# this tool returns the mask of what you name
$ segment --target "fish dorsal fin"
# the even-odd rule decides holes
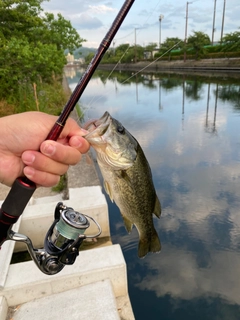
[[[109,196],[112,202],[113,202],[113,197],[109,183],[106,181],[104,181],[104,187],[106,192]]]
[[[126,216],[122,214],[122,216],[124,223],[126,229],[128,233],[130,233],[132,229],[133,224]]]
[[[153,213],[159,218],[160,218],[161,212],[161,205],[159,200],[157,196],[156,196],[154,209]]]

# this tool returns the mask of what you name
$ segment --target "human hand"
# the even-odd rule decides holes
[[[64,128],[60,136],[57,141],[45,140],[58,117],[39,112],[28,112],[7,116],[0,119],[0,182],[10,187],[16,178],[24,175],[32,181],[41,186],[48,187],[56,185],[61,177],[67,170],[70,165],[74,165],[80,161],[82,153],[86,153],[89,148],[89,144],[82,136],[86,134],[85,130],[81,129],[73,119],[68,119]]]

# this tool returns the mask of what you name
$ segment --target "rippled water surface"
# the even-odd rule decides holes
[[[179,320],[221,319],[231,320],[240,319],[240,137],[239,133],[240,119],[240,81],[225,77],[215,78],[202,78],[195,75],[142,74],[128,79],[131,74],[123,72],[114,72],[108,80],[108,72],[97,71],[80,100],[85,112],[85,119],[100,117],[107,110],[125,126],[135,137],[141,145],[151,166],[156,190],[162,205],[162,214],[160,219],[154,218],[154,223],[161,240],[162,249],[160,254],[149,254],[143,260],[137,257],[138,234],[135,228],[130,235],[126,231],[118,209],[114,204],[109,203],[112,239],[114,243],[120,243],[127,263],[129,293],[136,320],[150,319]],[[74,88],[81,74],[81,70],[68,69],[67,74],[70,85]]]

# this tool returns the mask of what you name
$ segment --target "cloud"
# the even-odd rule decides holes
[[[99,19],[95,17],[91,17],[90,15],[86,13],[82,13],[80,16],[76,16],[72,18],[72,19],[77,27],[77,29],[79,29],[90,30],[99,28],[103,26],[103,24]]]
[[[92,6],[94,5],[89,5],[90,11],[96,14],[96,13],[98,14],[100,14],[98,13],[103,14],[111,12],[115,12],[117,10],[109,7],[109,6],[104,5]]]
[[[139,28],[143,29],[137,34],[137,42],[141,45],[146,45],[149,43],[159,41],[159,15],[163,13],[164,17],[162,24],[162,43],[168,37],[179,37],[183,40],[184,36],[186,13],[186,0],[179,0],[177,3],[173,0],[168,0],[165,4],[156,0],[150,0],[147,2],[141,1],[136,5],[133,6],[120,29],[117,36],[120,41],[118,45],[124,43],[132,43],[134,38],[128,31],[134,32],[134,28]],[[68,20],[70,20],[74,28],[80,30],[81,36],[87,39],[91,45],[97,46],[99,37],[102,38],[114,19],[123,2],[119,0],[112,1],[94,0],[90,1],[82,0],[79,4],[79,0],[73,0],[69,3],[64,0],[52,0],[48,2],[44,0],[43,7],[47,12],[51,12],[55,14],[60,13]],[[211,38],[212,32],[213,9],[214,5],[213,1],[206,0],[190,2],[189,7],[188,35],[192,30],[206,32]],[[226,10],[224,30],[224,34],[238,30],[239,12],[240,7],[239,0],[231,0],[231,6],[227,1],[226,6]],[[217,1],[216,16],[216,31],[214,37],[216,41],[220,38],[223,7],[223,1]],[[102,27],[102,32],[96,33],[94,29]],[[82,34],[82,30],[89,30],[86,34]],[[83,17],[84,21],[80,21]]]
[[[239,279],[240,257],[233,252],[216,251],[211,254],[211,263],[206,265],[203,267],[199,267],[196,255],[184,249],[177,249],[171,246],[165,246],[159,256],[152,255],[150,259],[143,260],[143,264],[147,264],[148,268],[156,273],[161,265],[161,273],[157,275],[158,282],[156,280],[156,276],[152,277],[152,272],[149,272],[145,278],[140,280],[136,286],[141,289],[154,291],[157,296],[160,297],[169,294],[176,299],[187,299],[189,300],[202,297],[209,295],[213,297],[220,296],[232,303],[240,303],[239,295],[240,277]],[[229,272],[229,261],[231,261],[231,272]],[[177,268],[172,268],[176,263],[177,260]]]

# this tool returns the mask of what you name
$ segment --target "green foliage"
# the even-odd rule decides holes
[[[134,58],[134,53],[133,55],[132,48],[128,45],[130,44],[120,44],[115,50],[111,49],[109,49],[103,58],[102,63],[115,63],[120,62],[124,63],[129,62]]]
[[[144,48],[139,45],[130,46],[127,44],[123,44],[119,46],[115,49],[116,50],[110,49],[108,50],[102,60],[102,63],[127,63],[136,62],[140,60],[143,60],[144,52]]]
[[[145,50],[151,53],[151,59],[153,59],[153,52],[157,47],[158,46],[157,43],[151,43],[145,47]]]
[[[176,50],[182,49],[183,47],[183,42],[180,38],[176,37],[172,37],[170,38],[166,38],[166,39],[162,45],[161,46],[161,51],[166,52],[164,51],[168,51],[170,52]]]
[[[240,31],[234,31],[236,32],[226,34],[223,38],[223,43],[224,45],[222,49],[224,51],[236,51],[240,50]]]
[[[57,20],[52,13],[45,13],[45,17],[43,18],[44,26],[43,38],[42,41],[48,44],[52,43],[56,44],[58,50],[67,49],[72,53],[75,49],[82,46],[82,42],[87,41],[80,37],[76,30],[71,25],[70,21],[64,19],[64,18],[61,14],[57,14]]]
[[[186,50],[186,54],[187,59],[198,59],[202,58],[206,59],[211,58],[224,58],[239,57],[240,47],[240,32],[235,32],[231,34],[227,34],[223,39],[224,41],[222,44],[212,45],[208,35],[200,31],[193,31],[193,34],[189,36],[186,47],[184,41],[176,37],[167,38],[161,45],[161,50],[155,54],[153,58],[153,51],[157,48],[157,43],[149,43],[146,47],[136,46],[129,46],[129,44],[122,44],[115,48],[110,48],[106,53],[102,60],[102,63],[110,63],[114,64],[121,63],[130,63],[135,62],[135,54],[136,56],[136,61],[145,60],[144,53],[151,52],[151,59],[155,59],[161,57],[161,60],[167,60],[172,61],[184,59],[184,50]],[[94,55],[92,52],[87,57],[85,61],[89,64]]]
[[[17,0],[5,0],[0,2],[0,10],[1,32],[1,40],[6,41],[13,36],[20,39],[23,35],[32,41],[34,37],[35,28],[40,28],[43,24],[42,20],[39,15],[42,11],[41,4],[44,1],[38,0],[28,0],[23,1]]]
[[[193,31],[193,35],[189,36],[188,40],[187,47],[193,49],[196,55],[196,59],[197,59],[206,52],[205,46],[210,44],[211,43],[210,39],[208,35],[200,31]]]
[[[144,48],[143,48],[139,45],[135,45],[137,46],[131,46],[127,51],[126,55],[123,56],[121,60],[122,63],[136,62],[143,59],[143,56]]]
[[[53,14],[43,13],[41,6],[42,0],[6,0],[0,2],[0,101],[7,100],[9,104],[16,103],[17,105],[16,110],[28,109],[32,104],[32,92],[33,84],[36,84],[39,89],[43,84],[55,86],[56,79],[61,80],[64,65],[67,63],[64,54],[64,49],[74,50],[75,48],[79,48],[84,40],[79,35],[69,22],[59,13],[56,19]]]
[[[88,64],[90,63],[93,58],[95,54],[91,52],[91,53],[88,54],[85,58],[85,63]]]
[[[9,39],[8,44],[1,47],[0,62],[1,67],[0,70],[0,96],[6,99],[11,91],[11,95],[15,95],[18,91],[20,86],[31,83],[40,81],[51,82],[53,73],[60,75],[62,74],[62,69],[66,61],[63,54],[57,50],[56,45],[46,45],[38,42],[34,45],[33,43],[29,43],[26,38],[18,39],[13,37]]]
[[[168,60],[172,60],[171,59],[172,56],[177,55],[179,56],[179,49],[180,51],[183,47],[183,42],[180,38],[174,37],[170,37],[172,38],[167,38],[161,46],[160,52],[155,55],[155,58],[162,56],[167,52],[168,54]]]
[[[20,86],[18,86],[18,92],[15,93],[15,95],[10,95],[7,100],[0,100],[0,117],[5,115],[22,112],[33,110],[40,111],[56,115],[59,115],[67,101],[68,96],[66,94],[63,89],[61,82],[54,79],[50,84],[43,82],[33,83],[33,84],[26,82]]]
[[[65,174],[61,176],[60,179],[59,183],[56,186],[52,187],[52,191],[57,192],[62,192],[62,191],[67,189],[67,174]]]

